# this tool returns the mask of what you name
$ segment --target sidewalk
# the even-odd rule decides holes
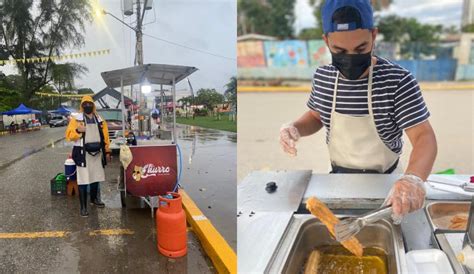
[[[238,85],[238,92],[311,92],[311,86],[309,82],[293,81],[286,81],[277,86],[266,86],[264,82],[261,82],[262,86]],[[419,82],[420,86],[423,91],[448,90],[470,90],[474,91],[474,81],[447,81],[445,82]]]

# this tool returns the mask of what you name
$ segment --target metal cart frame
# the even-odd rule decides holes
[[[196,67],[164,64],[146,64],[139,66],[135,66],[121,69],[102,72],[101,75],[104,81],[108,87],[113,88],[120,87],[122,116],[122,131],[125,136],[126,125],[125,116],[126,110],[124,96],[124,86],[139,85],[138,93],[139,103],[141,108],[141,90],[142,84],[146,81],[151,85],[171,86],[172,104],[173,102],[172,140],[171,144],[177,144],[176,129],[176,84],[185,79],[190,75],[198,70]],[[146,195],[148,196],[137,196],[150,207],[152,216],[153,218],[153,208],[158,205],[158,201],[157,196]],[[123,202],[127,195],[127,186],[125,173],[125,169],[121,174],[123,179],[123,188],[118,187],[121,192],[122,206],[124,206]]]

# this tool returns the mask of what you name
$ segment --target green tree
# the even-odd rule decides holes
[[[318,39],[322,39],[322,29],[320,28],[304,28],[306,29],[302,29],[298,36],[298,39],[303,40],[309,40]]]
[[[462,29],[463,32],[471,33],[474,32],[474,24],[468,24],[470,25],[463,26]]]
[[[58,91],[51,85],[47,84],[42,87],[39,91],[39,92],[44,93],[55,95],[55,96],[48,97],[50,96],[35,96],[31,98],[30,103],[31,107],[41,110],[52,110],[57,108],[60,103],[60,98],[56,96],[58,95]]]
[[[179,102],[185,105],[192,105],[194,100],[194,97],[190,95],[190,96],[183,97],[177,100],[177,102]]]
[[[194,101],[196,105],[204,105],[208,110],[212,110],[215,106],[224,102],[224,95],[218,92],[214,89],[199,89],[197,92],[197,96],[195,97],[195,101]]]
[[[21,94],[20,89],[23,84],[22,76],[18,75],[7,75],[9,76],[2,75],[0,82],[0,111],[6,111],[16,107],[21,103]]]
[[[380,18],[378,25],[379,33],[383,35],[383,40],[389,42],[400,44],[400,53],[403,58],[418,58],[422,55],[431,55],[436,53],[438,43],[443,29],[441,25],[420,24],[415,18],[406,18],[393,15]]]
[[[62,94],[62,92],[76,90],[74,80],[79,77],[88,72],[88,69],[84,66],[74,63],[65,63],[63,64],[53,64],[51,70],[51,79],[53,84],[59,93]]]
[[[293,38],[293,25],[295,20],[294,9],[295,0],[238,0],[238,7],[239,12],[238,19],[238,34],[241,35],[249,33],[256,33],[284,38]]]
[[[88,88],[80,88],[78,89],[77,90],[77,94],[94,94],[94,91],[92,89]]]
[[[1,55],[19,59],[46,57],[50,57],[54,55],[59,55],[67,48],[80,47],[85,43],[83,34],[85,25],[91,18],[89,0],[42,0],[38,1],[28,0],[16,0],[14,1],[5,1],[1,14],[2,19],[0,29]],[[21,89],[21,93],[24,99],[28,101],[34,94],[51,81],[51,70],[54,63],[49,58],[47,62],[17,62],[16,66],[23,79],[24,84]]]
[[[237,79],[234,75],[234,77],[231,77],[229,82],[225,85],[225,89],[226,88],[224,92],[225,99],[231,103],[234,110],[235,112],[237,109]]]

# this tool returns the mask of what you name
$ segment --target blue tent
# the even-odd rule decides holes
[[[51,113],[66,115],[71,113],[75,111],[76,110],[70,109],[62,105],[57,109],[52,111],[48,111]]]
[[[8,111],[2,113],[2,115],[7,115],[11,116],[15,115],[34,114],[39,114],[43,112],[38,110],[37,110],[26,107],[24,104],[20,104],[18,107],[12,110]]]

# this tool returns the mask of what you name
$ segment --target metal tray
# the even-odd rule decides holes
[[[444,201],[437,202],[433,202],[429,204],[425,207],[425,212],[433,232],[462,232],[466,229],[450,229],[449,227],[451,218],[458,214],[464,214],[468,215],[469,213],[470,202]]]
[[[329,234],[325,226],[318,220],[311,215],[306,214],[294,215],[292,222],[284,238],[272,260],[269,268],[265,273],[299,273],[303,266],[309,254],[315,247],[327,245],[334,245],[338,244]],[[377,247],[383,249],[387,255],[388,273],[406,273],[405,251],[401,234],[400,228],[384,220],[382,220],[374,224],[371,224],[363,228],[357,237],[365,247]]]

